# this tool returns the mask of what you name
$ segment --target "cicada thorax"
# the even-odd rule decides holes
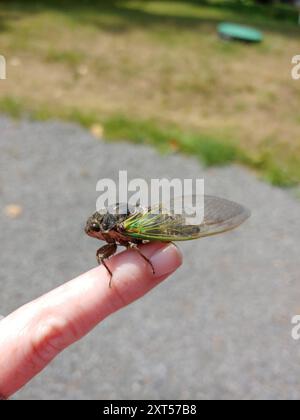
[[[99,233],[98,238],[99,239],[105,241],[109,243],[113,243],[114,242],[120,244],[125,244],[131,242],[137,242],[135,241],[127,235],[123,233],[121,228],[119,231],[119,227],[116,227],[116,229],[113,229],[107,232],[103,232]],[[138,241],[139,242],[141,242],[142,241]]]
[[[136,212],[136,208],[130,207],[126,204],[121,203],[106,209],[106,212],[104,214],[100,212],[99,213],[101,220],[100,222],[101,230],[98,235],[98,238],[105,241],[109,243],[115,242],[121,244],[125,244],[129,242],[138,242],[133,240],[126,234],[126,230],[124,228],[124,224],[125,220],[132,216]]]

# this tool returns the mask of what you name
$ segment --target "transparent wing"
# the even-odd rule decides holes
[[[212,196],[205,195],[202,200],[204,217],[202,223],[198,224],[190,224],[191,219],[189,211],[185,211],[181,214],[175,214],[162,205],[146,209],[141,209],[123,222],[125,232],[127,236],[143,240],[154,240],[166,242],[173,241],[181,241],[190,240],[213,235],[228,231],[237,227],[247,219],[250,215],[249,210],[237,203],[224,199]],[[175,200],[171,206],[175,206]]]

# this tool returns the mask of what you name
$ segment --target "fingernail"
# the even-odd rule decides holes
[[[170,274],[176,270],[177,268],[181,266],[182,262],[182,257],[178,249],[174,244],[171,244],[166,247],[157,251],[151,258],[151,263],[153,264],[155,272],[155,277],[159,277]]]

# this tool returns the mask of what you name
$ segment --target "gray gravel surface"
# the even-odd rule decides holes
[[[41,374],[16,395],[15,399],[157,399],[216,399],[300,398],[300,343],[291,339],[291,317],[300,312],[299,259],[300,229],[300,203],[286,192],[260,182],[253,174],[238,166],[205,170],[193,159],[180,156],[162,156],[150,148],[122,143],[109,144],[92,138],[87,132],[77,126],[55,122],[44,123],[14,122],[0,117],[0,226],[1,230],[0,277],[1,286],[0,313],[7,314],[17,307],[94,266],[97,243],[82,232],[85,220],[94,209],[97,196],[95,186],[98,179],[106,177],[117,179],[119,169],[127,169],[130,177],[177,177],[184,178],[205,177],[206,192],[226,197],[247,205],[252,211],[252,218],[239,229],[226,235],[180,244],[184,257],[184,265],[174,276],[141,300],[107,319],[84,339],[63,353]],[[13,202],[24,207],[21,218],[12,220],[5,215],[3,209]]]

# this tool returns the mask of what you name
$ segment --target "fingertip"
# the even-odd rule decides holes
[[[122,304],[127,304],[143,295],[167,278],[171,274],[182,264],[182,257],[177,247],[173,244],[168,243],[164,244],[158,242],[140,246],[140,252],[151,262],[148,262],[134,249],[126,251],[114,257],[109,261],[110,268],[113,272],[112,287],[107,293],[121,299]]]
[[[112,270],[114,270],[114,277],[117,271],[126,278],[133,270],[138,269],[139,275],[153,278],[157,278],[171,274],[174,271],[182,265],[182,255],[178,248],[172,243],[153,242],[151,243],[139,246],[139,252],[133,248],[133,249],[125,251],[112,258],[110,261]]]
[[[141,297],[168,277],[182,264],[182,255],[176,246],[171,243],[153,242],[139,246],[139,252],[134,249],[129,249],[118,254],[105,261],[113,275],[112,279],[104,266],[100,266],[88,272],[71,282],[69,288],[77,290],[81,297],[81,305],[84,300],[83,296],[90,296],[84,299],[88,302],[90,307],[97,306],[97,314],[104,318],[111,313]]]
[[[153,265],[155,272],[155,277],[159,277],[169,275],[171,274],[181,266],[182,262],[182,255],[178,248],[172,243],[170,243],[163,247],[158,249],[156,253],[151,257],[151,262]]]

